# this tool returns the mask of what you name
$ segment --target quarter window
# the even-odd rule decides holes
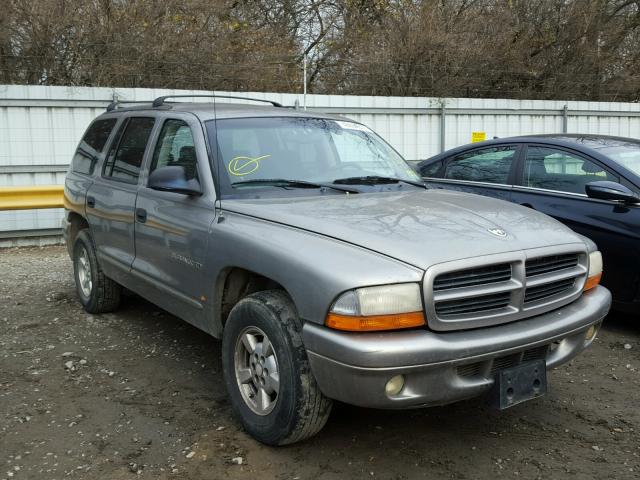
[[[76,151],[72,161],[72,171],[78,173],[91,175],[102,151],[117,120],[114,118],[110,119],[97,120],[89,127]]]
[[[197,179],[197,160],[192,132],[187,123],[181,120],[173,119],[165,121],[156,144],[150,171],[167,166],[179,166],[184,168],[187,179]]]
[[[559,149],[533,146],[528,146],[523,173],[524,177],[523,186],[574,193],[585,194],[585,187],[587,183],[600,180],[619,181],[618,177],[608,172],[599,164],[584,158]]]
[[[444,178],[449,179],[494,183],[499,184],[507,184],[509,179],[509,174],[514,160],[517,146],[498,146],[476,150],[458,155],[448,162],[445,172]]]
[[[153,118],[141,117],[133,117],[128,120],[128,122],[121,127],[110,149],[105,163],[104,176],[112,179],[129,183],[137,183],[147,144],[155,121]]]
[[[438,174],[442,168],[444,160],[440,160],[435,162],[428,164],[424,166],[420,169],[419,174],[423,177],[428,177],[437,178],[443,176],[440,174],[439,176]]]

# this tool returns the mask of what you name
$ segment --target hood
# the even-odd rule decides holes
[[[309,231],[344,241],[385,255],[423,269],[441,262],[526,249],[572,243],[584,243],[575,233],[559,222],[534,210],[515,204],[478,195],[438,189],[424,191],[416,190],[399,193],[392,192],[269,199],[227,200],[222,201],[224,210],[248,215]]]

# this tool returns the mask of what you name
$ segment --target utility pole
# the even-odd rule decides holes
[[[307,55],[305,52],[303,59],[303,108],[306,112],[307,108],[306,96],[307,94]]]

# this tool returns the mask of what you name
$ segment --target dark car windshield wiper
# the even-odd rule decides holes
[[[398,178],[381,176],[361,176],[359,177],[348,177],[334,180],[332,184],[359,185],[367,185],[390,184],[403,182],[420,188],[429,189],[423,182]]]
[[[334,190],[352,193],[361,193],[355,188],[344,187],[330,183],[317,183],[300,180],[284,179],[277,178],[275,179],[254,179],[235,182],[231,184],[232,188],[244,185],[261,185],[296,188],[329,188]]]

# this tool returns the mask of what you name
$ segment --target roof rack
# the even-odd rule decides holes
[[[125,101],[113,100],[107,107],[105,111],[110,112],[119,108],[124,108],[124,105],[133,104],[148,104],[151,102],[147,101]]]
[[[171,95],[159,97],[154,100],[152,104],[153,107],[159,107],[164,105],[166,99],[173,98],[219,98],[232,99],[245,100],[268,103],[276,107],[283,107],[283,105],[277,102],[269,100],[235,96],[221,95],[201,95],[198,94],[194,95]]]

